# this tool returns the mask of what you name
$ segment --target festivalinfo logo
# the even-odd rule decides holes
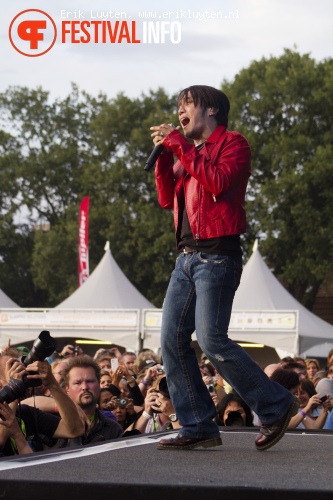
[[[32,57],[37,57],[45,54],[52,48],[56,41],[57,35],[57,30],[56,25],[51,16],[42,10],[34,9],[28,9],[21,12],[14,17],[9,28],[9,38],[12,45],[16,51],[25,56]]]
[[[181,25],[179,21],[162,20],[158,21],[144,21],[138,22],[134,20],[125,12],[115,11],[99,12],[91,10],[88,14],[84,11],[68,11],[63,8],[60,12],[61,26],[59,30],[59,42],[63,44],[142,44],[162,44],[166,43],[177,44],[181,43]],[[21,54],[28,57],[36,57],[44,55],[51,50],[57,40],[57,27],[53,18],[44,11],[36,9],[28,9],[19,13],[14,17],[9,26],[9,39],[14,49]]]

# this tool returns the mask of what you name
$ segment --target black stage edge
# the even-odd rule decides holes
[[[310,500],[317,496],[324,500],[333,498],[333,476],[332,471],[333,431],[288,431],[282,440],[270,450],[259,452],[254,448],[254,440],[258,429],[232,428],[220,428],[223,446],[211,449],[198,449],[190,451],[156,450],[156,443],[165,433],[138,436],[84,448],[57,450],[0,460],[0,498],[8,499],[63,500],[80,498],[94,500],[119,497],[123,500],[195,500],[200,497],[213,498],[218,496],[224,500],[282,500]]]

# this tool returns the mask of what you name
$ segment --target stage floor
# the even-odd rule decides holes
[[[121,500],[163,500],[167,498],[171,500],[196,500],[199,496],[221,494],[224,500],[267,499],[298,499],[307,500],[316,495],[323,499],[333,498],[333,478],[332,469],[333,447],[333,431],[289,431],[277,445],[264,452],[258,452],[253,444],[258,429],[230,428],[220,428],[223,446],[215,448],[188,451],[156,450],[156,442],[165,434],[143,435],[78,449],[67,449],[9,458],[0,460],[0,498],[25,498],[66,500],[72,496],[82,499],[105,499],[107,495],[120,495]]]

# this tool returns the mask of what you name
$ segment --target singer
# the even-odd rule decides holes
[[[242,271],[242,254],[240,236],[246,229],[245,194],[250,172],[250,148],[246,139],[239,133],[227,129],[230,104],[226,94],[216,89],[202,84],[185,88],[178,97],[179,128],[167,123],[151,127],[154,146],[164,145],[164,149],[157,162],[155,173],[159,204],[165,209],[173,210],[177,245],[179,252],[167,291],[163,307],[161,340],[162,354],[170,394],[181,428],[177,437],[161,439],[158,449],[189,449],[222,445],[218,427],[214,420],[216,412],[212,399],[202,379],[194,349],[190,346],[192,333],[196,331],[197,340],[202,350],[223,377],[260,418],[261,426],[255,441],[257,450],[266,450],[279,441],[283,436],[293,415],[297,413],[298,402],[285,388],[269,379],[263,371],[240,346],[228,338],[228,328],[234,295],[239,284]],[[178,160],[173,164],[174,154]]]

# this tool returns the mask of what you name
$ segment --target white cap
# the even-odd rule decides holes
[[[329,395],[330,399],[332,399],[333,397],[333,379],[329,378],[323,378],[317,383],[316,388],[316,392],[323,396],[327,394]]]

